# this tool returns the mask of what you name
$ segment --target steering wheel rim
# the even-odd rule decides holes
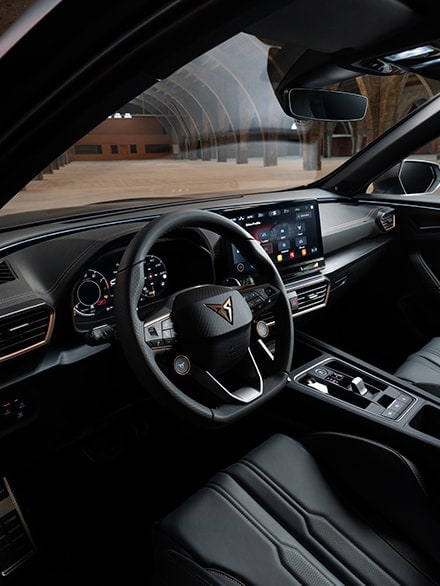
[[[132,240],[122,256],[116,279],[115,292],[115,314],[118,339],[130,366],[143,386],[159,403],[183,417],[206,427],[215,427],[227,425],[246,415],[280,392],[286,383],[293,353],[293,322],[289,303],[283,282],[277,269],[262,247],[246,230],[220,214],[202,210],[188,210],[169,213],[154,219],[143,227]],[[245,258],[251,261],[259,275],[279,292],[273,310],[276,316],[275,325],[275,350],[270,374],[262,380],[262,393],[250,402],[226,402],[212,406],[195,397],[191,397],[174,382],[156,359],[158,355],[146,341],[145,332],[146,320],[141,320],[136,310],[144,281],[143,265],[145,258],[160,238],[172,231],[183,227],[195,227],[212,231],[236,245]],[[234,288],[208,285],[207,294],[221,294],[222,290],[227,294]],[[173,319],[172,302],[168,316]],[[167,298],[174,300],[176,295]]]

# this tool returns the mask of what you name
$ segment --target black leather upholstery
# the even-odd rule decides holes
[[[404,363],[396,370],[394,374],[402,379],[407,380],[427,390],[440,397],[440,337],[434,337],[418,351],[408,356]]]
[[[370,441],[339,434],[312,434],[301,443],[287,436],[279,434],[273,436],[242,459],[216,475],[200,490],[156,525],[154,532],[156,555],[156,585],[252,585],[256,586],[319,585],[417,585],[438,584],[440,579],[438,548],[440,541],[440,525],[434,515],[425,487],[414,465],[392,449]]]

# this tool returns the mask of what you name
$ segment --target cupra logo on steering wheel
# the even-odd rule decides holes
[[[233,315],[232,300],[229,296],[226,301],[222,304],[205,304],[208,308],[212,310],[229,323],[232,324],[233,322]]]

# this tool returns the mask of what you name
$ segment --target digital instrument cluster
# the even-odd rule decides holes
[[[73,295],[73,315],[75,327],[81,331],[87,331],[92,327],[104,324],[112,325],[114,314],[114,293],[116,282],[116,276],[123,250],[118,250],[107,254],[100,258],[94,265],[85,271],[74,288]],[[138,305],[139,312],[152,300],[158,297],[167,290],[168,280],[168,271],[165,262],[158,255],[150,254],[145,257],[144,270],[144,282]]]
[[[205,283],[214,283],[216,278],[213,260],[213,252],[199,232],[186,230],[184,234],[174,234],[157,242],[145,257],[144,268],[144,281],[138,304],[139,318],[143,320],[151,303],[184,288]],[[118,245],[110,251],[104,253],[98,258],[89,262],[88,266],[79,277],[73,288],[72,308],[73,312],[73,324],[76,331],[86,333],[106,325],[115,327],[114,302],[116,279],[118,268],[126,245]]]

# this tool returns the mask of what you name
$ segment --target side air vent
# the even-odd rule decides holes
[[[321,280],[299,285],[294,291],[288,292],[294,315],[312,310],[325,305],[328,297],[330,284],[327,278]],[[295,294],[296,296],[296,303],[295,300]]]
[[[16,278],[9,265],[6,261],[0,261],[0,284],[1,284],[14,280]]]
[[[0,361],[16,356],[22,353],[40,346],[47,342],[52,328],[53,318],[53,311],[47,306],[43,304],[27,309],[18,311],[4,316],[0,318]]]
[[[391,208],[381,208],[377,213],[376,218],[376,222],[382,231],[386,232],[393,229],[395,226],[395,211]]]

